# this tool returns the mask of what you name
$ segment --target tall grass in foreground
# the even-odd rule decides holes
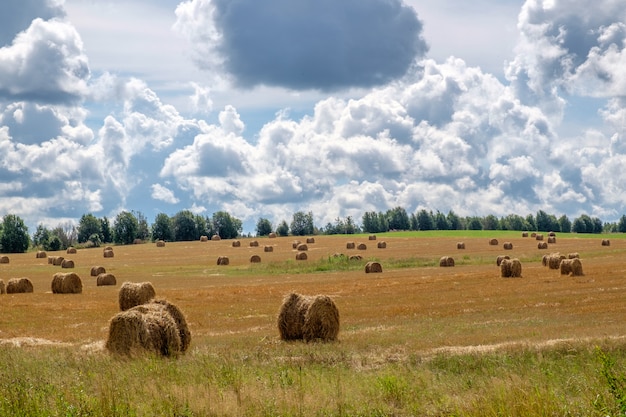
[[[152,357],[121,361],[102,353],[87,353],[68,348],[28,348],[0,347],[0,360],[4,367],[0,375],[0,416],[393,416],[593,416],[621,416],[626,412],[625,391],[626,350],[623,342],[605,341],[600,346],[584,344],[563,344],[546,348],[520,348],[491,352],[394,355],[356,349],[341,342],[327,345],[266,341],[234,349],[230,346],[214,346],[202,351],[196,350],[183,357],[168,360]]]

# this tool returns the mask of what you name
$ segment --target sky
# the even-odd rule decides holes
[[[469,216],[548,213],[573,219],[583,214],[614,222],[626,213],[626,38],[626,3],[622,0],[444,0],[266,0],[11,0],[0,3],[0,215],[17,214],[33,233],[38,225],[76,224],[84,213],[112,219],[122,210],[141,212],[151,223],[160,212],[171,216],[184,209],[209,217],[222,210],[243,221],[244,233],[253,233],[258,218],[268,218],[275,227],[298,211],[312,212],[318,228],[350,216],[359,223],[366,211],[384,212],[399,205],[411,213],[424,209]]]

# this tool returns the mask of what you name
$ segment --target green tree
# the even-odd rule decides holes
[[[82,243],[87,242],[93,234],[101,235],[102,231],[102,224],[100,220],[93,215],[92,213],[81,215],[77,231],[77,242]],[[98,239],[102,240],[101,237]]]
[[[483,230],[497,230],[498,228],[499,222],[496,216],[492,215],[487,215],[483,220],[482,222],[483,226]]]
[[[294,212],[292,221],[290,227],[291,234],[297,236],[311,235],[314,234],[314,229],[313,216],[312,212],[305,213],[301,211],[299,211],[295,213]]]
[[[172,219],[172,225],[175,241],[189,241],[198,240],[200,236],[195,219],[195,215],[189,210],[182,210],[174,215]]]
[[[259,218],[256,225],[256,235],[259,236],[268,236],[272,231],[272,227],[271,223],[268,219],[264,218]]]
[[[163,213],[159,213],[155,218],[154,222],[152,226],[152,230],[151,237],[153,241],[161,240],[166,241],[173,241],[174,235],[172,229],[172,222],[170,218],[167,214]]]
[[[428,230],[433,230],[434,228],[434,224],[432,215],[427,211],[424,208],[417,213],[417,218],[419,230],[423,231]]]
[[[120,244],[132,244],[137,237],[137,235],[139,228],[139,224],[137,219],[131,212],[123,211],[117,215],[113,225],[113,242]]]
[[[278,227],[277,226],[276,231],[277,235],[282,236],[288,236],[289,232],[289,226],[286,221],[287,220],[282,220]]]
[[[45,248],[50,240],[51,234],[50,230],[41,224],[37,226],[36,231],[33,236],[32,240],[35,247],[40,247],[45,249],[43,250],[50,250]]]
[[[482,230],[483,226],[483,224],[480,218],[476,216],[471,217],[467,218],[467,229],[470,230]]]
[[[12,214],[8,214],[3,217],[0,239],[0,247],[2,248],[2,252],[9,253],[25,253],[29,246],[30,240],[27,227],[21,218]]]
[[[526,230],[531,231],[538,231],[535,216],[531,215],[533,214],[528,214],[525,219],[528,227],[527,226]]]
[[[566,215],[562,215],[558,220],[559,227],[559,231],[565,233],[570,233],[572,228],[572,224],[568,217]]]
[[[622,233],[626,233],[626,215],[622,215],[618,223],[617,230]]]
[[[437,210],[436,214],[434,216],[434,220],[435,228],[438,230],[449,230],[449,224],[447,218],[444,214]]]
[[[224,211],[219,211],[213,214],[212,222],[217,234],[222,238],[228,239],[235,238],[241,233],[242,229],[242,222],[238,219],[235,218],[228,213]]]
[[[113,242],[113,239],[112,232],[109,220],[106,216],[101,219],[101,229],[102,243],[108,243]]]
[[[447,220],[449,225],[449,229],[452,230],[461,230],[463,229],[463,225],[460,217],[455,213],[451,210],[450,210],[447,215]]]
[[[410,230],[410,222],[409,217],[405,209],[401,207],[396,207],[391,209],[386,212],[385,216],[387,220],[387,224],[390,230]]]
[[[148,224],[147,219],[143,213],[138,211],[132,211],[136,218],[138,222],[138,228],[137,232],[136,239],[147,240],[149,239],[151,234],[150,232],[150,228]]]

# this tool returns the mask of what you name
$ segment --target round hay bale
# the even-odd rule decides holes
[[[548,234],[549,237],[555,237],[556,235],[556,233],[552,231],[551,230]]]
[[[265,245],[264,248],[264,252],[273,252],[273,246]]]
[[[560,255],[559,253],[554,253],[549,256],[548,261],[548,265],[549,269],[555,269],[555,270],[560,268],[560,264],[563,259],[566,259],[564,255]]]
[[[229,258],[226,256],[219,256],[217,259],[217,265],[229,265]]]
[[[580,258],[579,253],[575,253],[575,252],[573,253],[568,253],[567,258],[569,259]]]
[[[97,277],[99,275],[103,273],[106,273],[106,269],[102,266],[93,266],[90,271],[90,275],[93,276]]]
[[[61,266],[64,260],[65,260],[64,257],[60,256],[55,256],[53,260],[53,265],[56,266]]]
[[[6,294],[6,289],[5,285],[4,280],[0,279],[0,294]]]
[[[500,266],[501,270],[501,277],[505,278],[514,277],[521,277],[522,269],[521,262],[517,259],[503,259]]]
[[[386,242],[385,241],[381,241],[377,243],[377,248],[381,249],[385,249],[387,246]]]
[[[70,269],[75,267],[75,264],[73,260],[65,259],[64,259],[61,264],[61,268],[63,268]]]
[[[259,242],[255,240],[251,241],[249,243],[250,248],[251,247],[257,247],[259,246]]]
[[[55,257],[56,256],[48,256],[48,264],[51,264],[52,265],[54,261]]]
[[[539,250],[540,249],[548,249],[548,245],[547,242],[538,242],[537,246]]]
[[[440,262],[439,263],[440,267],[451,267],[455,266],[455,263],[453,258],[448,256],[444,256],[440,258]]]
[[[546,254],[547,255],[543,255],[542,260],[542,265],[545,267],[549,265],[549,261],[550,255]]]
[[[133,240],[133,244],[137,245],[138,244],[142,244],[145,242],[141,239],[137,238]]]
[[[457,242],[457,249],[461,250],[465,249],[465,243],[463,242]]]
[[[120,310],[123,311],[127,310],[133,307],[147,303],[155,297],[156,293],[152,283],[148,282],[132,283],[134,282],[124,282],[120,288],[118,297]]]
[[[315,238],[313,237],[309,237],[306,239],[306,243],[309,244],[314,244],[315,242]]]
[[[537,234],[538,233],[534,232],[532,234],[531,232],[531,237],[534,238],[536,238]]]
[[[369,235],[368,238],[368,240],[373,241],[375,241],[377,239],[376,235]]]
[[[200,238],[200,242],[207,242],[209,240],[208,236],[204,235],[203,234]]]
[[[241,246],[241,242],[238,240],[236,240],[232,242],[232,247],[239,247]]]
[[[8,264],[9,262],[10,261],[8,256],[5,255],[0,257],[0,264]]]
[[[250,258],[250,263],[260,263],[261,261],[261,257],[258,255],[252,255]]]
[[[13,278],[9,279],[6,285],[6,294],[21,293],[32,293],[34,290],[32,282],[27,278],[23,277],[21,278]]]
[[[307,253],[305,252],[300,252],[296,254],[296,260],[307,260],[308,258]]]
[[[298,340],[303,338],[303,328],[306,312],[311,302],[311,298],[297,293],[291,293],[285,297],[279,311],[277,323],[281,339],[286,341],[293,340]]]
[[[53,294],[78,294],[82,293],[82,282],[79,276],[75,273],[59,273],[54,273],[51,285],[51,289]]]
[[[155,299],[151,303],[159,304],[165,307],[166,311],[173,317],[176,323],[178,330],[181,342],[180,351],[183,352],[187,351],[189,346],[191,342],[191,333],[188,326],[186,318],[182,311],[175,305],[169,302],[164,299]]]
[[[307,244],[303,243],[302,243],[298,245],[296,249],[299,251],[307,251],[308,249],[308,248]]]
[[[497,257],[496,262],[497,266],[501,266],[502,261],[505,259],[509,259],[511,258],[507,255],[501,255]]]
[[[513,244],[510,242],[506,242],[503,244],[503,248],[506,250],[512,250],[513,248]]]
[[[543,241],[544,239],[544,238],[543,234],[537,234],[535,237],[536,240],[539,241]]]
[[[221,238],[218,234],[214,234],[213,236],[212,234],[211,240],[214,241],[220,241],[221,239]]]
[[[527,237],[529,236],[528,232],[522,232],[522,237],[526,238]]]
[[[110,321],[108,337],[104,347],[113,354],[124,356],[134,356],[146,352],[159,354],[166,357],[175,355],[181,352],[182,343],[176,321],[163,305],[155,303],[139,305],[115,315]]]
[[[77,252],[76,248],[72,247],[68,247],[66,251],[67,254],[76,254]]]
[[[361,255],[352,255],[349,257],[349,261],[361,261],[363,259]]]
[[[365,273],[381,273],[383,272],[381,264],[377,262],[376,262],[371,261],[366,263],[365,268]]]
[[[324,342],[335,341],[339,332],[339,311],[332,299],[325,295],[319,295],[314,297],[305,314],[302,330],[304,342],[319,341]]]
[[[272,232],[270,233],[269,233],[268,237],[271,238],[275,238],[277,237],[276,233]]]
[[[610,240],[608,239],[603,239],[601,243],[602,246],[610,246]]]
[[[582,263],[579,258],[572,258],[568,259],[563,259],[560,264],[560,271],[561,275],[578,276],[584,276],[583,272]]]
[[[110,250],[112,251],[113,249],[111,246],[107,246],[103,248],[103,252]]]
[[[165,241],[161,240],[157,240],[156,243],[156,247],[165,247]]]
[[[293,249],[297,249],[297,247],[302,243],[298,240],[296,240],[292,242],[292,247]]]
[[[102,273],[98,275],[97,276],[97,286],[115,286],[116,284],[116,278],[113,274],[109,273]]]
[[[357,250],[365,250],[367,249],[367,245],[363,243],[359,243],[357,246]]]
[[[499,243],[497,239],[493,238],[489,240],[489,245],[493,246],[497,246]]]
[[[46,252],[44,251],[37,251],[36,254],[36,258],[46,258],[47,256]]]
[[[355,245],[356,246],[354,242],[347,242],[346,247],[346,249],[355,249]]]
[[[112,258],[114,257],[114,253],[112,249],[110,250],[105,250],[103,253],[104,258]]]
[[[556,244],[556,237],[552,236],[549,236],[548,239],[547,243],[552,244]]]

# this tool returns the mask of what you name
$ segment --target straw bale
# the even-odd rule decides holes
[[[137,238],[133,240],[133,244],[137,245],[138,244],[142,244],[145,242],[141,239]]]
[[[229,258],[226,256],[219,256],[217,259],[217,265],[229,265]]]
[[[110,250],[112,251],[113,249],[111,246],[107,246],[103,248],[103,252]]]
[[[558,254],[560,253],[554,253],[550,255],[548,259],[548,265],[549,269],[559,269],[561,261],[567,258],[563,255]]]
[[[548,243],[546,242],[538,242],[537,246],[539,250],[540,249],[548,249]]]
[[[553,237],[548,237],[548,239],[547,243],[552,244],[556,244],[556,237],[555,237],[551,236]]]
[[[77,252],[76,248],[72,247],[68,247],[66,251],[67,254],[76,254]]]
[[[336,340],[339,330],[339,312],[335,304],[330,297],[325,295],[311,296],[304,296],[296,293],[292,293],[284,298],[278,317],[278,329],[282,340],[290,340],[321,341],[326,342]]]
[[[102,266],[94,266],[91,268],[90,275],[93,276],[97,277],[99,275],[103,273],[106,273],[106,269]]]
[[[304,324],[305,314],[311,302],[311,298],[297,293],[291,293],[284,298],[278,316],[278,327],[281,339],[284,340],[296,340],[303,339],[303,333],[302,329]]]
[[[0,279],[0,294],[4,294],[6,293],[6,289],[5,285],[4,280]]]
[[[104,272],[106,273],[102,273],[97,276],[97,286],[115,286],[116,284],[116,278],[113,274]]]
[[[531,237],[534,238],[536,238],[537,234],[538,233],[534,232],[532,234],[531,232]]]
[[[313,237],[309,237],[306,239],[306,243],[309,244],[314,244],[315,242],[315,238]]]
[[[496,246],[499,244],[498,240],[494,238],[493,238],[489,240],[489,245]]]
[[[385,241],[381,241],[377,243],[377,248],[381,249],[385,249],[387,246],[386,242]]]
[[[349,258],[350,261],[359,261],[363,259],[361,255],[351,255]]]
[[[378,262],[371,261],[366,263],[365,268],[365,273],[382,273],[383,271],[381,264]]]
[[[574,252],[572,253],[568,253],[567,258],[569,259],[580,258],[579,253]]]
[[[439,263],[440,267],[451,267],[455,266],[455,262],[453,258],[448,256],[444,256],[440,258],[440,262]]]
[[[47,256],[46,252],[44,251],[37,251],[36,254],[36,258],[46,258]]]
[[[548,254],[544,254],[542,258],[542,264],[544,267],[549,265],[549,261],[550,255]]]
[[[543,241],[544,239],[544,238],[543,234],[537,234],[535,237],[536,240],[539,241]]]
[[[147,303],[155,297],[156,293],[152,283],[148,282],[132,283],[134,282],[124,282],[121,286],[119,292],[119,306],[121,311],[127,310],[133,307]]]
[[[377,239],[376,235],[369,235],[368,238],[368,240],[373,241],[375,241]]]
[[[555,237],[556,235],[557,234],[553,231],[550,231],[548,234],[549,237]]]
[[[355,243],[353,242],[347,242],[346,247],[346,249],[355,249]]]
[[[56,256],[48,256],[48,264],[51,264],[52,265],[54,261],[55,257]]]
[[[250,248],[251,247],[257,247],[259,246],[259,242],[255,240],[251,241],[249,243]]]
[[[70,269],[75,267],[75,264],[73,260],[65,259],[64,259],[61,264],[61,267],[66,269]]]
[[[506,250],[512,250],[513,248],[513,244],[510,242],[506,242],[503,244],[503,248]]]
[[[580,276],[584,275],[583,272],[582,263],[579,258],[573,258],[569,259],[563,259],[560,263],[560,271],[561,275]]]
[[[51,289],[53,294],[78,294],[82,293],[82,282],[79,276],[75,273],[59,273],[54,273],[51,285]]]
[[[360,250],[365,250],[367,249],[367,245],[363,243],[359,243],[357,246],[357,249]]]
[[[522,232],[522,237],[528,237],[529,236],[528,232]]]
[[[191,335],[186,318],[184,314],[180,309],[180,308],[164,299],[155,299],[151,303],[159,304],[165,307],[166,311],[173,317],[176,323],[178,330],[181,342],[180,349],[181,352],[186,352],[191,342]]]
[[[261,257],[258,255],[252,255],[250,258],[250,262],[253,263],[260,263],[261,261]]]
[[[497,257],[496,262],[497,266],[501,266],[502,261],[505,259],[509,259],[511,258],[507,255],[501,255]]]
[[[601,243],[602,246],[610,246],[610,240],[608,239],[603,239]]]
[[[296,254],[296,260],[307,260],[308,258],[307,253],[305,252],[300,252]]]
[[[114,257],[114,253],[112,249],[108,250],[105,250],[103,253],[104,258],[112,258]]]
[[[464,249],[465,249],[465,243],[463,242],[457,242],[457,249],[461,250]]]
[[[234,240],[232,243],[232,247],[239,247],[241,246],[241,242],[238,240]]]
[[[500,265],[501,271],[501,277],[505,278],[512,277],[521,277],[522,267],[521,263],[519,259],[513,258],[515,259],[503,259]]]
[[[209,240],[208,236],[204,235],[203,234],[200,238],[200,242],[207,242]]]
[[[165,247],[165,241],[161,240],[157,240],[156,242],[156,246],[159,247]]]
[[[298,240],[296,240],[292,242],[292,247],[293,249],[297,249],[297,247],[302,243]]]
[[[21,293],[32,293],[34,290],[32,282],[27,278],[23,277],[21,278],[13,278],[9,279],[6,285],[6,294]]]
[[[308,248],[307,244],[303,243],[302,243],[298,245],[296,249],[299,251],[307,251],[308,249]]]
[[[264,252],[273,252],[273,246],[267,245],[265,245],[264,248]]]
[[[275,238],[277,237],[276,233],[272,232],[270,233],[269,233],[268,237],[271,238]]]
[[[64,257],[60,256],[55,256],[53,260],[53,265],[56,266],[61,266],[64,260],[65,260]]]
[[[9,257],[5,255],[6,256],[1,256],[0,259],[0,264],[8,264],[10,260],[9,261]]]
[[[218,234],[214,234],[213,236],[212,234],[211,240],[214,241],[220,241],[221,239],[221,238]]]

